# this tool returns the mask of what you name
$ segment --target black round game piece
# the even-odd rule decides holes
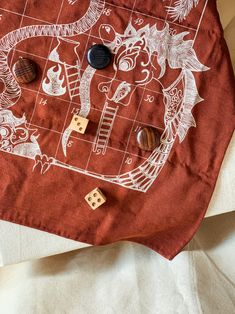
[[[101,44],[94,44],[89,50],[87,54],[87,58],[88,62],[93,68],[97,69],[97,70],[106,68],[111,62],[112,58],[112,54],[108,47]]]

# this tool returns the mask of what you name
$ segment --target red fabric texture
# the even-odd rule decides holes
[[[12,87],[13,98],[6,94],[0,96],[0,167],[1,171],[0,190],[0,219],[42,230],[75,240],[95,245],[101,245],[124,240],[136,242],[147,246],[170,260],[190,241],[198,228],[208,207],[225,153],[234,130],[235,122],[235,103],[234,76],[217,11],[215,0],[202,0],[182,19],[173,15],[174,11],[166,11],[171,1],[136,0],[80,1],[58,1],[52,5],[46,1],[10,1],[1,0],[0,9],[2,16],[0,35],[0,94]],[[140,168],[152,155],[139,149],[136,140],[136,133],[139,128],[150,124],[169,139],[172,131],[172,147],[166,156],[163,151],[153,162],[159,162],[158,168],[146,173],[146,168]],[[52,25],[79,21],[92,4],[93,14],[81,27],[84,31],[67,36],[65,26],[56,37],[56,33],[38,34],[28,38],[12,33],[12,44],[7,37],[10,32],[32,25]],[[8,71],[20,56],[34,60],[38,66],[38,79],[31,84],[16,86]],[[107,44],[115,56],[112,64],[106,69],[93,72],[89,69],[85,54],[89,47],[95,43]],[[100,122],[106,105],[117,109],[108,144],[99,151],[97,147],[97,137]],[[71,132],[63,147],[64,134],[74,113],[79,114],[89,101],[89,114],[85,115],[90,121],[85,135]],[[83,198],[96,187],[100,188],[107,197],[107,202],[93,212]],[[78,60],[80,69],[80,79],[76,76],[79,94],[72,95],[65,66],[76,66]],[[60,72],[56,78],[60,85],[50,85],[50,68]],[[167,90],[183,74],[182,79],[169,92],[182,92],[167,99]],[[136,180],[131,170],[139,168],[147,176]],[[162,148],[166,144],[162,136]],[[128,180],[122,178],[128,172]],[[125,97],[119,95],[127,90]],[[154,173],[153,181],[148,176]],[[93,24],[86,27],[91,19]],[[173,114],[178,115],[173,122]],[[124,89],[119,85],[124,82]],[[158,158],[163,158],[162,165]]]

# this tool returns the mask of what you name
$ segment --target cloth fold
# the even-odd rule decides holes
[[[173,314],[177,313],[184,314],[208,313],[206,314],[235,313],[235,271],[234,267],[235,251],[235,212],[204,220],[197,234],[184,251],[179,254],[173,261],[169,262],[154,252],[143,246],[127,242],[100,247],[85,248],[77,251],[38,260],[0,268],[0,305],[2,314],[36,313],[41,314],[61,313],[71,314],[79,313],[83,314],[92,313],[155,314]]]
[[[55,17],[49,14],[47,9],[37,10],[44,2],[25,2],[24,12],[33,18],[26,27],[25,15],[20,12],[21,24],[13,17],[13,32],[6,23],[1,30],[0,48],[1,52],[0,63],[1,67],[0,78],[6,87],[1,94],[1,145],[0,164],[2,172],[0,203],[0,218],[9,221],[35,228],[88,244],[99,245],[126,240],[144,244],[171,260],[188,243],[197,230],[208,208],[225,153],[232,136],[235,124],[234,105],[235,98],[234,77],[216,6],[216,1],[200,1],[189,10],[180,9],[176,2],[169,7],[165,2],[160,1],[153,6],[153,1],[149,0],[145,7],[138,1],[129,0],[124,2],[93,0],[73,4],[65,1],[56,7]],[[13,77],[7,59],[12,57],[12,64],[17,58],[17,51],[20,45],[26,55],[36,58],[38,63],[45,62],[40,79],[28,89],[21,87]],[[110,48],[114,56],[113,63],[101,76],[94,71],[90,73],[84,54],[90,45],[92,36]],[[149,154],[136,147],[136,132],[145,125],[154,126],[161,132],[160,145]],[[90,128],[85,136],[76,135],[69,141],[66,127],[74,112],[89,112]],[[107,203],[95,211],[91,210],[84,200],[84,196],[98,185],[107,197]],[[72,94],[68,71],[72,67],[78,71],[79,94]],[[113,113],[106,143],[100,149],[100,140],[107,115]],[[36,11],[41,13],[41,20],[50,20],[51,24],[38,25],[35,20]],[[43,43],[34,54],[31,43],[40,39]],[[22,1],[15,1],[12,12],[22,10]],[[51,38],[49,56],[60,54],[60,58],[48,58],[48,37]],[[65,42],[66,38],[66,44],[74,53],[68,55],[62,48]],[[47,99],[38,103],[39,92]],[[75,105],[75,95],[80,106],[71,108],[71,104]],[[32,100],[34,107],[24,106]],[[76,21],[67,21],[73,17]]]

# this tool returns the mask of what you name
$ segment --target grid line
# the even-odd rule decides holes
[[[118,175],[120,175],[124,164],[128,153],[128,149],[132,135],[137,118],[143,101],[146,88],[146,87],[148,83],[147,82],[144,86],[144,88],[142,96],[137,109],[135,117],[133,121],[132,127],[129,135],[128,138],[125,151],[121,165],[119,169]],[[133,12],[134,12],[135,4],[136,4],[136,0],[135,1],[133,8]],[[151,70],[153,66],[151,64],[150,68]],[[165,21],[164,24],[166,21],[165,19]],[[133,16],[133,13],[132,14]]]
[[[208,3],[208,0],[206,0],[205,3],[204,8],[203,6],[203,11],[202,11],[200,19],[198,25],[195,36],[193,40],[193,46],[195,42],[200,28],[202,20],[204,16],[205,11]]]
[[[197,35],[198,35],[201,23],[207,6],[208,0],[206,0],[199,22],[196,29],[189,27],[176,23],[169,21],[169,23],[176,25],[182,28],[186,28],[192,31],[196,32],[194,38],[193,42],[195,42]],[[136,0],[135,1],[132,11],[131,9],[124,8],[120,6],[112,4],[107,1],[106,0],[106,4],[115,7],[126,10],[131,11],[131,17],[134,13],[154,19],[161,20],[163,21],[163,19],[140,12],[134,10],[135,6]],[[44,21],[30,16],[24,15],[26,8],[28,0],[26,0],[25,6],[23,14],[5,9],[4,8],[0,8],[4,11],[8,12],[22,16],[21,23],[22,24],[24,17],[29,18],[33,20],[38,21],[49,24],[54,24],[47,21]],[[146,158],[128,152],[127,150],[129,143],[128,143],[125,151],[116,149],[108,146],[108,148],[120,151],[124,153],[123,161],[121,166],[120,171],[124,162],[127,152],[131,155],[141,158],[146,159]],[[53,132],[61,134],[63,133],[50,129],[49,129],[29,123],[30,125]],[[141,106],[143,99],[145,90],[147,90],[146,86],[142,87],[143,91],[142,99],[137,110],[136,117],[138,116],[138,112]],[[129,120],[133,122],[133,128],[136,121],[138,123],[137,119],[132,120],[125,117],[119,116],[121,118]],[[90,143],[94,143],[91,141],[84,140],[71,136],[71,138],[77,140],[86,141]],[[32,121],[33,117],[37,104],[37,100],[36,100],[33,113],[30,121]],[[91,35],[91,28],[87,41],[87,45],[90,37],[98,38],[95,36]],[[40,92],[41,84],[37,93],[37,99],[40,94],[46,95]],[[70,103],[68,113],[72,104],[78,105],[71,101],[66,101]],[[62,9],[65,0],[62,0],[61,9]],[[52,39],[49,52],[50,52],[54,37]],[[44,68],[43,75],[44,75],[46,69],[47,63]],[[58,21],[60,16],[61,10],[60,11],[57,20]],[[158,93],[152,90],[149,90],[151,92]],[[166,15],[165,22],[168,20]],[[26,91],[31,89],[24,88]],[[88,168],[89,161],[88,159],[88,163],[86,169]],[[98,109],[94,108],[92,109],[102,111]],[[40,58],[44,58],[39,56],[34,55]],[[44,59],[48,61],[48,57]],[[103,76],[104,77],[110,79],[109,77]],[[65,101],[67,100],[62,99],[61,100]],[[14,49],[14,51],[18,49]],[[13,55],[12,58],[13,61]],[[31,91],[36,92],[32,90]],[[85,56],[85,51],[84,54]],[[92,149],[91,152],[92,154]]]
[[[35,102],[33,112],[30,119],[29,125],[30,125],[33,119],[33,117],[35,113],[37,107],[37,103],[40,91],[42,84],[42,80],[41,83],[39,85],[39,89],[38,89]],[[59,10],[57,18],[56,23],[58,22],[62,11],[63,5],[65,0],[61,0],[60,10]],[[44,77],[47,67],[48,61],[49,63],[48,57],[45,63],[44,68],[42,72],[42,78]],[[50,43],[50,45],[48,53],[50,53],[53,43],[54,39],[54,37],[53,36]]]
[[[20,28],[22,27],[22,25],[24,18],[28,2],[28,0],[25,0],[24,8],[23,11],[23,15],[22,13],[19,27]],[[10,66],[11,68],[13,61],[15,54],[15,49],[14,47],[13,52],[11,57]]]
[[[87,170],[88,169],[90,160],[92,155],[93,149],[94,148],[91,148],[90,155],[89,156],[85,170]],[[130,18],[129,19],[129,23],[131,21],[133,13],[133,10],[132,12],[131,10]],[[134,0],[133,8],[132,9],[134,10],[135,5],[136,1],[137,0]],[[110,84],[109,89],[110,91],[111,86]],[[124,154],[125,156],[125,153]]]
[[[93,25],[89,31],[89,34],[87,38],[87,40],[84,51],[83,57],[81,61],[81,65],[82,65],[85,59],[86,53],[88,46],[90,38],[91,33],[93,28]],[[67,119],[71,110],[72,99],[69,104],[69,105],[66,116],[64,121],[63,132],[64,132],[66,125]],[[58,153],[59,149],[59,148],[61,144],[62,138],[63,135],[61,135],[59,142],[57,146],[56,152],[55,155],[55,159]],[[74,87],[75,89],[78,85],[78,82],[77,81]]]
[[[1,10],[9,13],[24,17],[35,20],[35,21],[49,24],[53,25],[54,23],[40,19],[27,15],[24,14],[24,15],[21,13],[10,10],[0,7]]]
[[[17,52],[26,53],[28,55],[39,58],[39,59],[48,60],[48,58],[41,56],[40,56],[36,54],[31,54],[33,53],[23,51],[19,49],[16,49]],[[95,72],[95,76],[102,77],[102,78],[110,80],[111,78],[107,76],[101,74],[97,72],[96,74]],[[151,89],[146,88],[147,91],[162,95],[164,94],[161,92],[155,91]],[[131,86],[141,88],[139,89],[143,89],[145,88],[137,84],[130,84]],[[116,78],[115,81],[120,82],[122,82],[123,81]],[[28,88],[22,87],[22,89],[28,89],[30,92],[30,89]],[[81,70],[81,71],[85,71],[82,67]],[[57,99],[62,99],[59,97],[57,97]],[[48,96],[47,94],[44,95]],[[33,89],[32,91],[34,91]]]
[[[164,21],[164,19],[151,15],[138,11],[133,11],[133,13],[137,14],[153,19],[157,20]],[[197,29],[197,28],[190,27],[171,21],[166,21],[176,26],[194,31],[198,30]],[[36,21],[53,25],[54,23],[33,17],[28,15],[24,15],[24,17],[26,17],[32,19]],[[116,5],[106,0],[106,4],[124,10],[128,11],[132,11],[131,9]],[[0,9],[2,9],[4,11],[15,14],[21,16],[24,14],[17,12],[0,7]]]
[[[122,7],[109,2],[110,1],[106,1],[106,5],[107,4],[114,7],[125,10],[133,12],[133,14],[136,13],[134,14],[139,14],[146,17],[153,19],[158,20],[165,22],[167,21],[168,22],[179,27],[185,28],[188,29],[195,31],[198,29],[196,28],[190,27],[183,25],[180,24],[172,21],[165,20],[165,19],[154,16],[138,11],[132,10],[128,8]],[[136,0],[135,0],[135,4],[136,2]]]
[[[50,128],[50,129],[45,127],[34,124],[29,124],[32,126],[36,128],[52,132],[52,133],[61,134],[59,135],[63,134],[63,133]],[[94,141],[90,141],[85,139],[79,138],[75,136],[71,135],[70,138],[78,141],[85,142],[89,143],[93,145],[94,143]],[[117,151],[122,152],[124,153],[125,151],[112,146],[107,146],[109,149]],[[130,155],[141,158],[145,160],[148,158],[129,152]]]

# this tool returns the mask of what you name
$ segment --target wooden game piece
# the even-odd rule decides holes
[[[137,141],[140,148],[141,149],[147,151],[152,151],[157,147],[159,146],[160,142],[160,135],[157,131],[157,130],[151,127],[144,127],[138,132],[137,137]]]
[[[36,77],[37,73],[36,68],[36,64],[31,60],[24,58],[19,58],[19,59],[13,66],[13,72],[17,81],[20,83],[27,84],[33,81]]]
[[[86,130],[89,120],[85,118],[78,115],[74,115],[70,124],[69,128],[81,134],[84,134]]]
[[[105,196],[99,188],[96,188],[85,196],[85,199],[91,208],[94,210],[101,206],[102,205],[106,202],[106,198]]]

